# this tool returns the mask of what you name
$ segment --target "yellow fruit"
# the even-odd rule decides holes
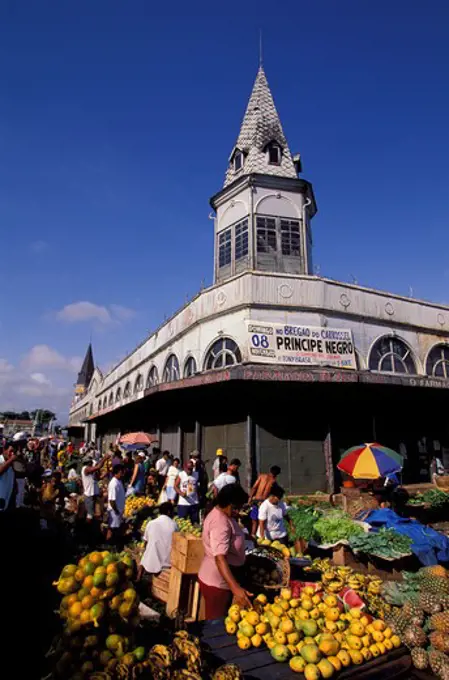
[[[332,664],[326,659],[321,659],[317,665],[320,672],[322,678],[330,678],[334,675],[335,671],[335,670]]]
[[[385,654],[386,652],[386,648],[383,642],[377,642],[377,647],[378,647],[381,654]]]
[[[253,611],[249,611],[245,618],[247,622],[254,626],[255,626],[260,622],[260,618],[257,612]]]
[[[346,650],[342,649],[338,652],[337,657],[340,661],[342,665],[342,666],[346,667],[350,666],[351,662],[351,658]]]
[[[384,638],[389,639],[392,637],[392,631],[390,627],[386,627],[383,632]]]
[[[255,633],[255,628],[245,620],[242,620],[238,625],[239,630],[241,630],[244,636],[248,637],[250,639]]]
[[[368,661],[372,659],[372,654],[369,648],[365,647],[364,646],[361,650],[361,653],[365,661]]]
[[[324,600],[324,602],[327,606],[332,608],[337,606],[338,604],[338,598],[333,595],[327,595]]]
[[[266,605],[267,603],[267,599],[266,595],[262,594],[259,594],[255,599],[255,601],[261,603],[259,604]]]
[[[270,623],[272,629],[275,630],[279,627],[281,620],[279,616],[273,615],[269,617],[269,625]]]
[[[292,633],[294,630],[294,626],[293,622],[289,619],[281,621],[279,628],[284,633],[288,634]]]
[[[271,610],[274,615],[279,617],[283,616],[284,612],[283,608],[278,604],[273,604]]]
[[[361,623],[357,621],[355,621],[350,624],[349,631],[351,635],[354,635],[362,638],[365,633],[365,630]]]
[[[365,615],[361,617],[360,622],[365,628],[369,625],[371,620],[368,616]]]
[[[317,609],[319,608],[313,608],[309,613],[311,618],[315,620],[319,618],[320,618],[320,611]]]
[[[297,599],[291,599],[289,603],[290,607],[290,608],[295,609],[299,607],[300,605],[300,601]]]
[[[81,602],[77,601],[71,605],[69,609],[69,613],[71,617],[75,618],[79,617],[83,609]]]
[[[269,629],[269,628],[267,624],[268,623],[262,622],[258,624],[257,624],[255,628],[257,634],[262,635],[262,636],[268,633]]]
[[[286,634],[279,629],[278,631],[277,629],[274,635],[274,638],[277,644],[284,645],[286,645],[287,641],[287,637]]]
[[[380,643],[383,642],[384,638],[384,637],[383,633],[378,630],[374,630],[372,634],[372,636],[374,640],[376,643]]]
[[[103,594],[103,590],[99,588],[94,586],[95,587],[92,587],[90,591],[90,595],[95,599],[98,599]]]
[[[340,616],[340,610],[336,607],[331,607],[333,608],[328,608],[325,612],[325,618],[330,621],[334,622],[338,620]]]
[[[327,638],[327,637],[320,640],[319,646],[319,650],[326,656],[335,656],[339,650],[339,644],[335,638],[331,637]]]
[[[283,610],[284,612],[288,612],[290,608],[289,602],[285,600],[282,600],[279,604]]]
[[[291,670],[295,672],[302,673],[306,667],[306,663],[304,659],[300,656],[293,656],[290,660],[289,662],[289,666]]]
[[[295,656],[297,653],[296,646],[293,644],[286,644],[287,648],[291,656]]]
[[[248,610],[244,609],[239,609],[239,611],[241,619],[245,619],[246,615],[248,612]]]
[[[83,588],[88,589],[86,590],[91,590],[94,584],[93,576],[91,575],[89,575],[85,577],[82,583]]]
[[[255,648],[260,647],[263,641],[262,637],[258,634],[257,633],[251,637],[251,643]]]
[[[362,613],[360,609],[358,608],[351,608],[349,611],[350,616],[355,619],[360,619],[362,615]]]
[[[241,621],[240,613],[238,610],[229,610],[229,618],[235,623],[237,623]]]
[[[336,671],[340,671],[342,667],[342,663],[338,656],[329,656],[327,659],[332,665]]]
[[[351,649],[359,651],[362,647],[362,643],[361,639],[357,636],[353,635],[348,635],[347,638],[347,642],[349,646],[350,650]]]
[[[322,613],[324,613],[329,609],[327,605],[323,602],[319,602],[317,605],[318,610]]]
[[[309,612],[304,609],[300,608],[297,612],[297,616],[299,619],[306,620],[310,618],[310,616]]]
[[[316,643],[314,638],[310,636],[306,636],[305,638],[304,636],[304,643],[307,645],[315,645]]]
[[[392,640],[389,638],[385,638],[382,644],[385,646],[386,650],[390,651],[392,650],[394,646]]]
[[[230,622],[226,624],[226,632],[231,635],[232,635],[236,634],[237,630],[237,625],[235,622],[231,621]]]
[[[321,677],[321,673],[316,665],[312,663],[308,663],[304,668],[304,672],[305,680],[317,680]]]
[[[300,627],[299,629],[303,631],[304,635],[307,636],[313,637],[317,634],[318,630],[317,622],[313,620],[309,619],[310,620],[302,621],[300,623]]]
[[[92,620],[91,614],[89,610],[83,610],[80,615],[79,620],[79,622],[83,624],[83,625],[91,622]]]
[[[370,634],[366,634],[361,638],[363,646],[363,647],[368,648],[372,643],[372,638]]]
[[[321,595],[317,593],[311,597],[313,604],[317,605],[321,604],[322,600]]]
[[[314,609],[314,604],[311,598],[306,596],[301,598],[301,608],[307,610],[305,611],[310,611]]]
[[[287,588],[283,588],[282,590],[281,588],[280,596],[283,600],[290,601],[292,598],[292,593],[291,589]]]
[[[300,653],[303,658],[308,663],[316,664],[321,658],[321,652],[316,644],[305,644],[301,649]]]
[[[392,643],[395,648],[397,648],[401,646],[401,641],[398,635],[392,635],[391,639],[390,637]]]
[[[276,644],[270,651],[272,656],[276,661],[281,662],[286,662],[290,654],[288,648],[284,645],[280,644]]]
[[[237,643],[238,647],[243,650],[248,650],[251,646],[251,641],[248,637],[244,636],[242,636],[238,638]]]
[[[338,630],[338,626],[336,622],[331,620],[327,620],[326,622],[325,620],[325,628],[331,633],[336,633]]]
[[[377,645],[377,644],[373,643],[369,648],[369,652],[370,651],[373,657],[378,657],[380,654],[380,650]]]
[[[273,649],[276,645],[277,644],[273,637],[270,637],[266,642],[268,649]]]
[[[342,620],[340,620],[336,622],[338,630],[338,631],[342,632],[342,631],[346,630],[346,621]]]
[[[356,665],[358,665],[362,664],[364,660],[363,656],[360,651],[359,651],[355,649],[349,649],[349,654],[351,658],[352,663]]]
[[[375,619],[372,624],[374,629],[374,630],[379,631],[381,632],[385,630],[386,626],[385,622],[384,621],[380,619]]]
[[[300,638],[299,633],[295,631],[296,632],[294,632],[287,634],[287,641],[288,645],[295,645],[299,642]]]
[[[343,641],[343,635],[340,631],[337,632],[333,634],[335,639],[340,643]]]
[[[366,632],[371,634],[372,635],[375,629],[374,630],[373,624],[368,624],[366,627]]]
[[[302,589],[302,593],[301,594],[312,596],[314,595],[316,591],[314,587],[312,586],[306,586]]]

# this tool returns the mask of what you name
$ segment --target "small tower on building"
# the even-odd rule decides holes
[[[229,159],[223,189],[211,199],[211,205],[216,212],[215,225],[215,248],[214,281],[219,282],[247,270],[257,270],[295,274],[312,274],[312,242],[310,221],[317,211],[312,185],[297,175],[301,172],[300,155],[292,156],[284,133],[262,65],[260,65],[236,143]]]
[[[75,387],[75,395],[79,396],[84,394],[87,390],[92,378],[95,369],[94,364],[92,348],[91,342],[89,345],[80,371],[79,371]]]

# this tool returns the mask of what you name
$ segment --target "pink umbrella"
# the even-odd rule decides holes
[[[144,432],[137,432],[133,433],[128,433],[120,437],[120,444],[125,445],[135,445],[150,446],[158,438],[154,435],[148,434]]]

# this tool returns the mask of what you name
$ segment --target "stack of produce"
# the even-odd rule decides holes
[[[265,547],[270,547],[275,550],[282,553],[283,557],[287,557],[288,558],[292,556],[290,549],[283,544],[276,540],[272,541],[268,539],[257,538],[258,545]]]
[[[429,489],[423,492],[419,492],[412,498],[408,500],[408,505],[428,505],[431,510],[438,510],[445,509],[449,503],[449,494],[443,490],[435,488],[437,489]]]
[[[202,537],[202,530],[200,525],[194,525],[189,518],[184,519],[180,518],[175,519],[179,532],[185,534],[190,534],[198,538]]]
[[[334,510],[323,515],[314,525],[314,533],[317,538],[317,542],[324,545],[332,545],[342,541],[347,541],[356,536],[364,533],[364,529],[358,524],[345,512],[338,510]]]
[[[379,531],[360,534],[352,537],[349,542],[351,549],[357,552],[359,551],[369,555],[380,557],[389,560],[393,560],[411,554],[411,549],[412,541],[409,537],[395,531],[394,529],[382,527]]]
[[[125,518],[129,518],[136,514],[145,507],[153,507],[156,505],[156,501],[150,497],[140,496],[129,496],[126,500],[124,514]]]
[[[308,541],[314,537],[315,531],[315,523],[322,517],[322,513],[313,507],[301,507],[291,508],[288,513],[288,517],[290,521],[288,528],[290,541],[293,541],[302,539]]]
[[[259,595],[255,598],[253,610],[245,610],[236,605],[232,605],[225,620],[226,632],[237,637],[237,646],[243,650],[264,645],[270,649],[272,657],[279,662],[289,661],[290,668],[296,672],[303,672],[307,680],[315,680],[321,677],[330,678],[334,673],[351,664],[360,665],[401,645],[400,639],[384,621],[365,614],[359,609],[352,609],[345,613],[340,606],[336,595],[328,595],[312,586],[304,586],[299,598],[292,598],[291,589],[282,589],[273,604],[269,604],[265,595]]]
[[[429,666],[436,675],[444,680],[449,680],[449,609],[449,574],[441,565],[426,567],[415,574],[405,574],[404,582],[385,584],[382,589],[383,596],[393,604],[403,607],[399,609],[395,607],[388,622],[391,628],[396,632],[411,651],[413,664],[419,669],[424,669]]]
[[[382,589],[383,583],[382,579],[374,574],[362,574],[347,566],[333,566],[329,558],[316,558],[312,562],[310,567],[306,567],[304,571],[317,571],[321,572],[322,585],[325,592],[333,594],[338,594],[345,588],[349,588],[355,591],[363,600],[371,613],[383,619],[391,613],[392,609],[392,605],[382,595]]]

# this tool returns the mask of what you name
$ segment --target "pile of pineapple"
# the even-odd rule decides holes
[[[362,664],[401,645],[400,637],[381,619],[374,619],[359,609],[352,609],[345,613],[339,604],[338,598],[312,586],[306,586],[302,590],[299,598],[292,598],[292,591],[287,588],[281,590],[280,595],[276,596],[273,604],[269,604],[265,595],[261,594],[255,598],[252,610],[245,610],[236,605],[232,605],[225,620],[227,634],[237,635],[237,646],[243,650],[264,645],[270,649],[272,657],[279,662],[288,662],[292,671],[304,673],[306,680],[316,680],[320,678],[329,678],[344,667]]]
[[[444,680],[449,680],[449,572],[440,565],[422,568],[416,575],[417,588],[415,596],[406,601],[402,609],[395,608],[388,620],[388,624],[410,650],[414,666],[418,669],[423,670],[430,667],[433,673]]]

